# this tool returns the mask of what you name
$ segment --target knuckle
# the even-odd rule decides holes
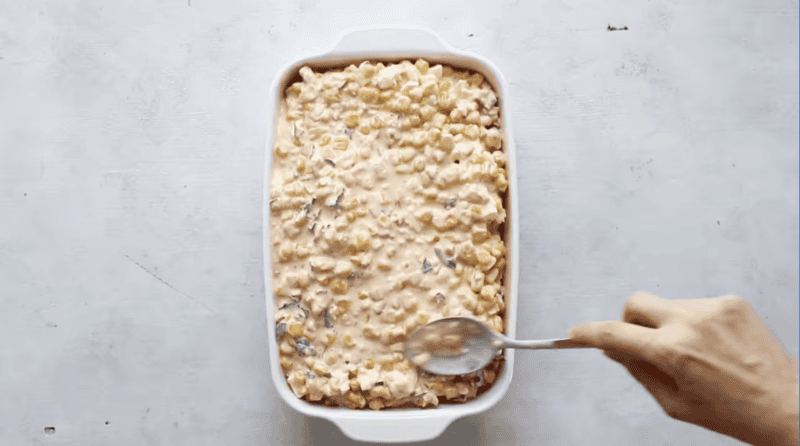
[[[706,369],[704,362],[697,354],[687,350],[682,349],[672,354],[673,356],[671,362],[674,369],[678,371],[677,375],[682,378],[689,377],[699,378],[701,376],[705,373]]]
[[[653,295],[646,292],[636,292],[627,299],[625,303],[625,308],[626,310],[640,306],[644,303],[652,301],[658,298]]]
[[[668,341],[662,341],[660,338],[650,346],[656,356],[667,366],[675,370],[681,370],[683,365],[688,361],[688,355],[687,351],[683,346],[683,340],[672,339]]]
[[[738,296],[734,295],[728,295],[723,297],[722,297],[721,301],[723,306],[731,308],[738,308],[743,307],[749,305],[746,300]]]
[[[615,331],[613,325],[609,323],[599,323],[596,329],[596,333],[598,341],[602,345],[606,345],[611,344],[614,339],[615,335]]]
[[[746,312],[751,310],[750,304],[744,299],[740,297],[732,295],[721,297],[719,303],[720,303],[719,308],[720,312],[724,314],[743,314]]]
[[[651,355],[654,360],[658,362],[669,363],[672,361],[673,354],[670,348],[662,341],[658,338],[654,338],[649,344],[648,346]]]
[[[642,291],[640,291],[631,295],[628,300],[652,300],[657,299],[657,297],[651,293]]]

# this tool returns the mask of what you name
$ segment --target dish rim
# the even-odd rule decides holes
[[[301,66],[341,66],[365,60],[378,61],[392,61],[421,57],[433,64],[440,63],[467,68],[481,73],[491,84],[499,98],[503,123],[503,145],[507,158],[506,169],[509,183],[506,206],[507,220],[505,239],[507,250],[507,272],[504,285],[506,289],[505,334],[513,338],[516,332],[516,314],[518,303],[519,225],[518,221],[516,153],[508,104],[508,85],[497,67],[483,56],[451,47],[430,28],[412,25],[377,25],[351,28],[344,31],[324,50],[295,58],[282,66],[273,78],[270,88],[262,209],[265,299],[269,341],[270,373],[277,392],[283,401],[293,409],[308,416],[323,418],[335,423],[347,436],[355,440],[375,442],[399,442],[420,441],[436,438],[456,419],[486,411],[498,403],[507,392],[513,377],[514,350],[507,350],[501,372],[491,387],[475,399],[465,403],[445,404],[432,408],[386,409],[378,411],[349,409],[342,407],[328,407],[311,403],[296,397],[289,387],[280,368],[275,336],[275,301],[272,295],[272,273],[269,199],[274,131],[278,116],[278,106],[287,82],[294,77]]]

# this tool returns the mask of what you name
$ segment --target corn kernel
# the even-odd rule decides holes
[[[327,134],[326,134],[322,136],[320,140],[320,145],[323,146],[324,146],[330,143],[331,141],[331,135]]]
[[[508,186],[508,182],[505,176],[498,176],[494,181],[494,185],[496,189],[500,192],[504,192],[506,191]]]
[[[426,210],[418,213],[416,217],[418,220],[426,224],[430,224],[432,222],[433,216],[432,212],[430,210]]]
[[[370,339],[376,339],[380,336],[373,330],[373,328],[369,326],[362,328],[362,334],[363,332],[364,336]]]
[[[484,81],[484,77],[479,73],[475,73],[467,78],[468,82],[472,87],[477,87],[481,85]]]
[[[471,300],[467,300],[463,302],[464,308],[468,310],[469,311],[475,311],[476,309],[476,303]]]
[[[391,371],[394,367],[394,361],[382,361],[380,366],[382,371]]]
[[[485,275],[485,283],[490,284],[494,284],[497,279],[499,275],[499,271],[497,268],[493,268],[490,272]]]
[[[337,294],[343,294],[347,292],[347,284],[338,279],[335,279],[331,281],[331,291],[332,291]]]
[[[356,236],[356,241],[355,246],[358,250],[363,251],[364,251],[370,248],[371,244],[371,240],[369,236],[364,234],[360,234]]]
[[[428,97],[436,93],[437,86],[437,82],[427,82],[422,85],[423,93],[422,93],[424,97]]]
[[[505,254],[506,252],[505,246],[500,242],[496,242],[492,247],[491,250],[491,254],[496,257],[498,257]]]
[[[429,105],[423,105],[425,106],[421,107],[419,113],[420,113],[420,117],[425,121],[429,121],[433,118],[436,113],[436,109],[433,107]]]
[[[466,127],[464,131],[464,135],[470,140],[474,140],[478,139],[479,135],[479,129],[477,125],[473,124],[471,124]]]
[[[337,339],[337,336],[333,334],[329,334],[326,336],[325,345],[329,347],[333,345]]]
[[[379,385],[374,387],[370,391],[370,395],[374,397],[380,397],[385,398],[387,399],[391,397],[390,391],[389,391],[388,387],[381,385]]]
[[[480,290],[479,294],[479,298],[482,300],[489,301],[493,301],[494,297],[495,291],[493,287],[489,285],[484,285]]]
[[[355,378],[353,378],[349,380],[349,385],[352,391],[359,391],[360,389],[360,385],[357,379]]]
[[[404,112],[408,111],[411,104],[411,99],[406,96],[402,95],[395,99],[393,106],[394,110],[398,112]]]
[[[449,125],[449,132],[453,134],[456,134],[463,133],[465,129],[465,125],[463,124],[454,123]]]
[[[281,158],[285,158],[288,154],[289,153],[287,148],[286,145],[280,143],[276,143],[274,147],[274,151],[277,156]]]
[[[444,388],[444,393],[446,397],[446,398],[451,399],[458,397],[458,392],[457,387],[450,385],[449,385]]]
[[[302,337],[304,329],[304,328],[303,324],[299,323],[295,323],[297,324],[292,324],[288,327],[287,331],[292,337],[297,338]]]
[[[374,117],[372,122],[371,124],[371,128],[375,130],[378,130],[386,127],[386,125],[382,119],[376,116],[377,117]]]
[[[351,347],[355,344],[354,343],[352,336],[350,334],[346,334],[343,338],[343,342],[345,346],[350,347]]]
[[[293,255],[294,255],[294,251],[291,247],[287,246],[281,248],[279,253],[281,261],[283,262],[287,262],[292,259]]]
[[[486,250],[480,247],[476,252],[477,259],[479,268],[484,272],[488,272],[496,263],[496,258],[493,256]]]
[[[438,95],[438,104],[440,109],[448,111],[453,109],[455,106],[455,98],[450,93],[446,91],[440,91]]]
[[[363,135],[369,135],[371,131],[369,127],[362,126],[359,130]]]
[[[359,96],[361,100],[365,102],[370,103],[377,101],[380,93],[378,89],[373,87],[364,87],[359,90]]]
[[[388,102],[394,97],[395,93],[393,90],[388,90],[386,91],[382,91],[379,95],[378,102],[383,104]]]
[[[329,105],[340,101],[341,99],[341,92],[337,90],[333,90],[335,91],[325,91],[323,94],[323,98],[325,102]]]
[[[360,113],[351,113],[345,116],[345,121],[346,125],[350,128],[354,128],[358,126],[360,121]]]
[[[380,399],[374,399],[369,401],[369,408],[373,410],[379,410],[385,407],[384,402]]]
[[[448,215],[445,221],[442,225],[437,227],[437,230],[442,231],[448,231],[454,228],[458,225],[459,222],[456,216],[452,215]]]
[[[406,93],[414,102],[418,102],[422,100],[424,90],[420,87],[416,87],[408,90]],[[411,111],[419,110],[419,104],[411,104]]]
[[[328,369],[326,365],[320,362],[316,362],[312,367],[312,371],[318,375],[323,376],[327,374],[328,373]]]
[[[336,303],[337,308],[338,307],[340,314],[344,314],[348,313],[351,307],[351,301],[347,300],[341,300],[337,302]]]
[[[492,324],[495,330],[498,332],[502,333],[503,331],[503,320],[500,316],[496,315],[492,318]]]
[[[365,368],[370,370],[374,368],[375,366],[375,362],[374,358],[368,358],[365,363]]]
[[[369,298],[369,294],[367,292],[363,291],[359,291],[358,296],[359,299],[361,300],[365,300]]]
[[[298,95],[301,93],[301,89],[302,83],[300,82],[294,82],[286,91],[288,96],[289,95],[293,94]]]
[[[473,110],[466,116],[465,120],[468,124],[475,125],[475,130],[474,137],[471,137],[471,139],[476,139],[481,136],[480,128],[476,124],[480,123],[481,114],[477,110]],[[468,136],[465,132],[465,136]]]
[[[445,388],[444,387],[441,382],[429,382],[427,385],[429,389],[436,391],[441,391]]]
[[[370,78],[374,76],[376,74],[377,70],[376,66],[374,66],[366,62],[361,65],[362,75],[366,78]]]
[[[337,150],[342,150],[342,151],[347,149],[349,145],[349,140],[347,137],[341,136],[337,136],[339,137],[334,138],[333,142],[334,146]]]
[[[449,133],[443,133],[440,140],[438,145],[440,149],[441,149],[449,153],[453,149],[455,145],[455,141],[453,135]]]
[[[280,362],[281,368],[285,371],[291,368],[291,362],[288,357],[284,356],[280,356]]]
[[[429,68],[429,63],[426,61],[422,59],[418,59],[415,63],[416,68],[418,69],[421,74],[426,74]]]

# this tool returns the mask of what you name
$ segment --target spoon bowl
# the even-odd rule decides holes
[[[514,341],[494,331],[481,322],[470,318],[458,317],[451,317],[434,321],[417,329],[408,336],[406,343],[406,357],[425,371],[440,375],[462,375],[480,370],[488,364],[505,348],[541,349],[584,348],[591,346],[568,339],[559,339],[524,341]]]

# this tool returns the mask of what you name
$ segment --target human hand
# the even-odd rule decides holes
[[[692,423],[755,445],[798,445],[798,361],[787,352],[743,299],[730,296],[712,299],[664,300],[647,293],[637,293],[626,301],[622,321],[590,322],[573,328],[568,337],[602,349],[607,356],[623,365],[652,394],[670,417]]]

